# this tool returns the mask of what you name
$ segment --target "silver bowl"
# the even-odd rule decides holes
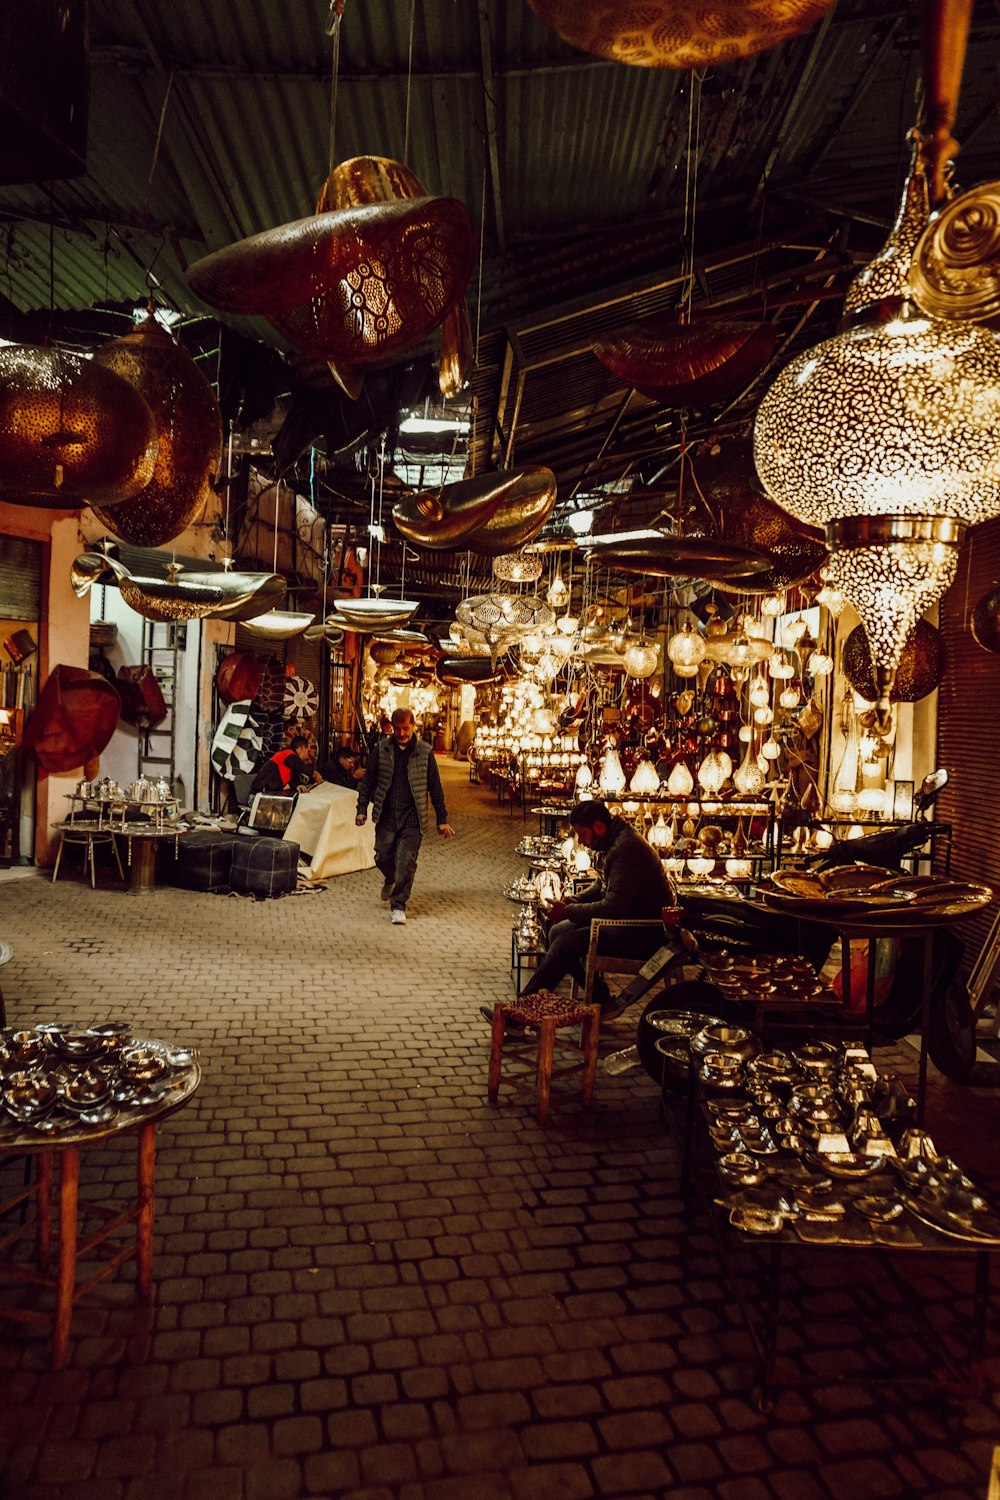
[[[753,1057],[759,1049],[757,1041],[749,1030],[720,1021],[712,1020],[691,1038],[691,1049],[694,1054],[703,1058],[709,1055],[725,1055],[741,1062]]]

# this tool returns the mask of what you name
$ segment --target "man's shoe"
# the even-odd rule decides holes
[[[384,902],[389,901],[395,884],[394,879],[386,878],[381,891],[380,899]]]
[[[600,1005],[603,1013],[605,1007],[613,1004],[614,998],[606,982],[601,975],[596,975],[594,981],[591,993],[591,999],[592,1003]]]
[[[391,921],[393,925],[401,925],[406,923],[407,919],[405,910],[402,908],[393,908],[391,912]]]
[[[600,1016],[602,1022],[617,1019],[628,1007],[628,1002],[621,996],[610,996],[608,1000],[600,1004]]]

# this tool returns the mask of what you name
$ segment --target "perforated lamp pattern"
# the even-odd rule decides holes
[[[922,318],[852,329],[798,356],[780,373],[761,404],[755,426],[754,454],[759,476],[773,499],[810,525],[824,526],[841,517],[881,515],[945,516],[968,526],[1000,514],[1000,339],[978,326]]]
[[[907,642],[923,614],[940,598],[954,579],[958,557],[957,549],[932,542],[902,542],[832,553],[830,568],[832,577],[843,592],[851,597],[868,637],[873,663],[884,668],[897,669]]]

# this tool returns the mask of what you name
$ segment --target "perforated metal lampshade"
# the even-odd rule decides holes
[[[711,8],[682,0],[569,0],[527,0],[532,10],[556,33],[576,47],[606,59],[647,68],[694,69],[723,63],[761,52],[810,28],[820,19],[833,0],[759,0],[751,6],[743,0],[718,0]]]

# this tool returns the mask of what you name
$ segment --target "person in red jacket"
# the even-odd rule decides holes
[[[302,787],[311,784],[314,780],[308,738],[303,735],[294,735],[290,741],[290,745],[274,754],[258,768],[251,786],[251,792],[278,795],[292,795]]]

